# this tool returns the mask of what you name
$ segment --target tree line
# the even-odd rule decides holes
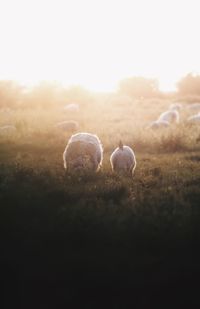
[[[21,85],[14,81],[10,81],[0,80],[0,108],[5,107],[21,106],[25,107],[36,106],[48,106],[56,104],[54,103],[66,104],[72,101],[76,101],[77,103],[90,102],[93,100],[93,94],[89,91],[80,86],[72,86],[67,88],[56,82],[42,82],[34,87],[28,88]],[[135,76],[123,79],[119,83],[117,92],[120,94],[127,95],[132,99],[151,98],[157,97],[158,98],[162,98],[165,94],[159,88],[159,84],[158,80],[139,76]],[[186,96],[200,96],[200,75],[191,73],[189,73],[177,82],[176,87],[175,95]]]

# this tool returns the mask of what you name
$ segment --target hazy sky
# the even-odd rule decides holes
[[[15,79],[25,83],[36,82],[40,80],[56,80],[69,84],[80,84],[92,90],[109,90],[116,86],[119,80],[131,76],[141,76],[159,78],[161,89],[171,89],[176,81],[189,72],[200,73],[200,46],[199,39],[200,21],[199,14],[200,2],[196,0],[88,0],[0,0],[0,79]]]

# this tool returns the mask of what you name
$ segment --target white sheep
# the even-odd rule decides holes
[[[187,119],[187,122],[191,123],[192,125],[192,123],[195,124],[200,124],[200,113],[197,114],[192,116]]]
[[[158,120],[161,121],[167,121],[171,123],[179,123],[179,112],[176,110],[169,110],[164,112],[159,116]]]
[[[56,124],[55,127],[62,130],[72,132],[74,132],[78,130],[79,126],[78,122],[71,120],[67,121],[63,121]]]
[[[0,135],[10,135],[16,132],[16,127],[13,125],[4,125],[6,126],[1,126],[0,129]]]
[[[0,113],[2,113],[6,115],[10,115],[14,113],[14,111],[8,107],[6,108],[7,107],[3,108],[0,108]]]
[[[158,129],[167,128],[171,125],[170,124],[168,121],[162,120],[158,120],[151,122],[149,126],[146,128],[156,130]]]
[[[70,103],[72,104],[67,104],[64,108],[65,111],[75,112],[79,112],[79,104],[75,103]]]
[[[178,103],[173,103],[169,106],[169,110],[175,110],[180,111],[182,108],[182,104]]]
[[[120,174],[134,174],[134,171],[136,167],[136,160],[135,155],[132,149],[128,146],[123,145],[121,141],[120,140],[119,146],[113,152],[110,157],[110,161],[111,165],[113,171]]]
[[[71,136],[65,149],[64,154],[63,152],[64,168],[70,172],[74,171],[74,172],[83,170],[84,171],[93,171],[95,172],[99,170],[101,166],[103,158],[103,150],[102,145],[99,139],[96,135],[88,133],[78,133]]]
[[[197,111],[196,112],[200,111],[200,103],[191,103],[187,105],[187,109],[191,110],[189,111],[195,111],[193,112]]]

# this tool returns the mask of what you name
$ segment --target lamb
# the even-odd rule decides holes
[[[164,112],[159,116],[158,120],[161,121],[167,121],[171,123],[179,123],[179,112],[176,110],[169,110],[165,112]]]
[[[171,124],[167,121],[163,120],[158,120],[154,121],[146,128],[150,129],[148,128],[155,130],[164,128],[168,128],[170,125]]]
[[[103,150],[102,145],[99,139],[96,135],[89,133],[78,133],[71,136],[65,149],[64,154],[63,152],[64,168],[70,172],[89,171],[97,172],[100,168],[102,163],[103,157]]]
[[[56,124],[55,127],[64,131],[74,132],[78,130],[79,126],[78,122],[71,120],[69,121],[63,121]]]
[[[120,140],[119,146],[113,152],[110,157],[110,161],[112,169],[112,171],[113,171],[120,174],[132,174],[133,176],[136,166],[136,160],[135,155],[132,149],[128,146],[123,145],[121,141]]]

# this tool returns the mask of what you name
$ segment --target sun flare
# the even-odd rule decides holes
[[[28,85],[36,83],[41,80],[56,80],[66,84],[79,84],[91,90],[104,91],[115,89],[120,80],[129,76],[137,76],[152,77],[159,80],[160,88],[167,91],[174,89],[176,81],[185,74],[192,71],[200,72],[199,54],[200,50],[195,32],[199,29],[200,23],[198,16],[198,1],[192,0],[182,2],[178,0],[165,2],[157,0],[145,1],[128,1],[95,1],[87,0],[83,1],[73,0],[42,1],[24,0],[15,1],[9,0],[1,1],[0,22],[1,47],[0,54],[0,79],[13,79]]]

